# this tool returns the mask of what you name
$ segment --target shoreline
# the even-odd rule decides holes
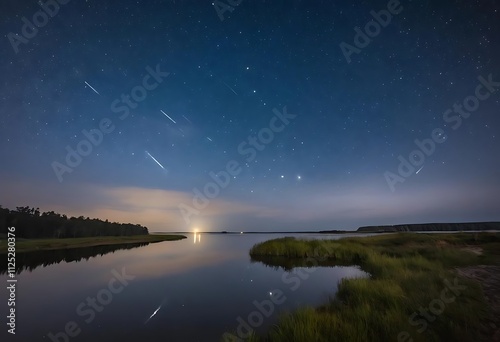
[[[492,288],[482,281],[465,276],[459,270],[467,269],[496,270],[500,264],[500,234],[484,233],[433,234],[417,233],[396,233],[366,237],[355,237],[336,240],[309,241],[292,238],[276,239],[257,244],[249,251],[253,260],[274,267],[281,267],[290,273],[297,267],[323,266],[327,267],[342,264],[358,265],[371,276],[367,279],[344,279],[339,283],[337,292],[330,302],[316,308],[300,308],[288,314],[282,315],[275,326],[262,336],[253,335],[248,341],[288,341],[299,335],[305,340],[327,340],[329,336],[336,336],[339,340],[400,341],[454,340],[469,341],[487,339],[499,334],[498,321],[494,318],[500,309],[489,300],[500,294],[500,287]],[[454,300],[439,301],[444,290]],[[309,266],[304,265],[304,260],[308,260]],[[419,311],[424,306],[426,313]]]
[[[183,235],[151,235],[117,236],[108,236],[92,237],[76,238],[54,239],[18,239],[16,242],[16,252],[20,253],[40,251],[51,250],[80,248],[121,244],[150,243],[156,243],[166,241],[176,241],[188,238]],[[0,242],[0,254],[7,254],[8,251],[7,240],[3,238]]]

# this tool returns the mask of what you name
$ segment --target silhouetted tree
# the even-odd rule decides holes
[[[98,219],[81,216],[77,218],[59,214],[53,211],[45,212],[40,212],[39,208],[21,207],[16,207],[16,210],[9,210],[0,206],[0,234],[7,234],[7,228],[11,226],[16,227],[16,236],[22,238],[69,238],[99,236],[118,236],[147,235],[149,233],[147,228],[138,224],[110,222],[106,219],[105,221]]]

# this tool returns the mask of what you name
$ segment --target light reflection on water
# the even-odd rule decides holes
[[[116,251],[76,262],[63,262],[23,272],[18,275],[18,329],[15,333],[21,341],[51,341],[46,335],[63,331],[68,321],[74,321],[82,331],[72,341],[220,341],[222,333],[237,329],[237,317],[246,318],[255,308],[255,301],[260,302],[271,297],[275,290],[280,290],[287,299],[278,310],[291,310],[304,305],[318,306],[325,303],[336,291],[338,281],[343,278],[363,276],[364,272],[356,267],[343,267],[308,269],[296,269],[291,273],[250,261],[248,251],[256,243],[283,236],[278,234],[204,234],[197,232],[186,239],[179,241],[158,243],[138,248]],[[97,297],[113,278],[112,270],[122,271],[134,278],[121,292],[112,295],[112,300],[94,313],[95,317],[89,324],[84,320],[89,317],[77,314],[76,308],[89,297]],[[276,321],[278,309],[273,315],[265,320],[260,329],[267,329]],[[309,235],[308,238],[329,238],[324,235]]]

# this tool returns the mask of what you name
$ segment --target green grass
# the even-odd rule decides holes
[[[92,237],[79,238],[59,239],[18,239],[16,242],[16,252],[26,252],[46,250],[50,250],[72,248],[77,248],[108,245],[135,243],[155,243],[165,241],[171,241],[185,239],[186,237],[182,235],[138,235],[136,236],[114,236]],[[4,254],[8,251],[7,240],[3,239],[0,242],[0,254]]]
[[[482,324],[491,314],[478,282],[458,277],[454,268],[480,264],[500,264],[500,234],[484,233],[430,234],[401,233],[397,234],[335,240],[299,240],[292,238],[282,238],[257,244],[250,251],[251,259],[275,266],[279,264],[287,269],[305,264],[300,259],[319,260],[318,265],[357,265],[370,274],[370,278],[344,279],[340,282],[337,294],[330,302],[319,308],[302,308],[295,312],[282,314],[276,325],[264,336],[253,338],[252,341],[290,342],[295,341],[398,341],[398,334],[406,331],[412,339],[403,339],[399,341],[480,341],[483,337]],[[432,301],[439,298],[445,286],[444,278],[453,283],[456,277],[460,285],[465,286],[450,304],[446,302],[443,313],[431,316],[436,318],[431,322],[419,315],[410,323],[410,317],[421,308],[428,308]],[[461,249],[467,246],[477,246],[483,248],[483,255],[478,255]]]

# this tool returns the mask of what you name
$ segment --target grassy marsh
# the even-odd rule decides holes
[[[278,322],[265,336],[253,337],[251,341],[329,341],[488,341],[492,333],[489,323],[493,314],[485,298],[481,285],[476,281],[461,277],[457,273],[456,268],[478,265],[500,265],[500,233],[423,234],[401,233],[368,237],[345,238],[338,240],[300,240],[292,238],[275,239],[255,245],[250,252],[252,259],[273,266],[280,265],[289,270],[294,266],[282,260],[317,260],[319,265],[357,265],[370,274],[370,278],[344,279],[340,282],[336,296],[319,308],[303,308],[291,313],[282,314]],[[296,265],[303,266],[297,261],[293,261]],[[474,254],[471,250],[481,251]],[[444,303],[441,298],[448,299]]]

